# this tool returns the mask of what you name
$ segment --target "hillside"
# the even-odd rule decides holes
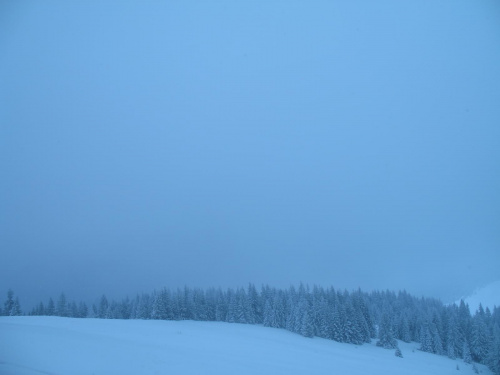
[[[0,317],[0,373],[21,375],[42,374],[198,374],[332,374],[437,375],[465,375],[474,373],[472,365],[467,365],[461,360],[451,360],[446,357],[420,352],[416,343],[399,342],[404,358],[395,357],[393,350],[384,350],[372,344],[358,346],[317,338],[305,338],[282,329],[267,328],[257,325],[234,324],[218,322],[128,320],[77,319],[54,317]],[[478,366],[484,375],[492,374],[483,366]]]
[[[500,280],[498,280],[485,286],[478,288],[470,295],[462,298],[469,306],[471,313],[474,313],[479,307],[480,302],[485,310],[487,306],[492,311],[495,306],[500,307]],[[459,304],[460,300],[455,303]]]

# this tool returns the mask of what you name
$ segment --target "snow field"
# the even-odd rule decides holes
[[[394,350],[385,350],[370,344],[358,346],[317,338],[309,339],[282,329],[265,328],[261,326],[215,322],[178,321],[81,319],[53,317],[0,317],[0,375],[69,374],[218,374],[282,374],[293,375],[297,374],[402,375],[462,375],[475,374],[471,366],[457,360],[418,351],[419,344],[399,342],[404,358],[395,357]],[[477,365],[484,375],[492,374],[486,367]]]

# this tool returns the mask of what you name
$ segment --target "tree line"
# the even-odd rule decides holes
[[[279,289],[263,286],[258,290],[252,283],[246,288],[229,289],[213,288],[206,289],[185,287],[172,290],[167,288],[151,293],[144,293],[132,299],[126,298],[119,301],[109,300],[104,294],[98,302],[89,307],[83,302],[68,301],[63,292],[55,302],[51,297],[47,303],[40,302],[28,315],[41,315],[84,318],[123,319],[193,320],[206,321],[220,321],[232,323],[257,324],[291,331],[306,337],[320,337],[346,343],[361,345],[377,338],[377,345],[389,349],[395,349],[397,355],[402,355],[396,340],[420,342],[420,350],[439,355],[445,355],[452,359],[461,358],[467,363],[475,362],[487,365],[495,374],[500,375],[500,308],[496,307],[492,310],[481,307],[471,315],[468,305],[461,301],[459,305],[445,305],[438,300],[430,298],[417,298],[405,292],[375,291],[368,293],[359,290],[351,292],[316,286],[312,288],[301,284],[298,288]],[[18,300],[13,298],[13,293],[9,290],[2,315],[20,315],[21,311]]]

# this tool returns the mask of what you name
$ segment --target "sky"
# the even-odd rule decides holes
[[[402,290],[450,301],[500,277],[500,5],[497,0],[323,1],[216,1],[73,1],[2,1],[0,12],[0,294],[12,288],[25,306],[64,293],[71,299],[93,300],[104,294],[115,299],[164,287],[240,287],[251,283],[285,287],[302,283],[348,288]]]

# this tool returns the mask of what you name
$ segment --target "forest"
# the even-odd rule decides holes
[[[229,289],[213,288],[206,289],[185,287],[172,290],[168,288],[139,295],[132,299],[126,298],[120,301],[110,300],[104,295],[90,307],[84,302],[69,301],[63,292],[55,301],[51,298],[45,303],[41,303],[26,315],[39,315],[78,318],[221,321],[230,323],[259,324],[269,327],[284,329],[308,337],[319,337],[349,344],[361,345],[375,339],[378,347],[395,350],[396,355],[403,356],[398,347],[397,340],[418,342],[420,350],[438,355],[445,355],[452,359],[461,358],[467,363],[479,363],[487,365],[495,374],[500,375],[500,308],[485,309],[481,306],[472,315],[466,303],[446,305],[437,299],[427,298],[417,298],[404,291],[374,291],[369,293],[359,290],[351,292],[316,286],[311,288],[302,284],[298,288],[291,286],[287,290],[263,286],[258,290],[252,283],[246,288]],[[22,315],[20,304],[10,289],[0,315]]]

